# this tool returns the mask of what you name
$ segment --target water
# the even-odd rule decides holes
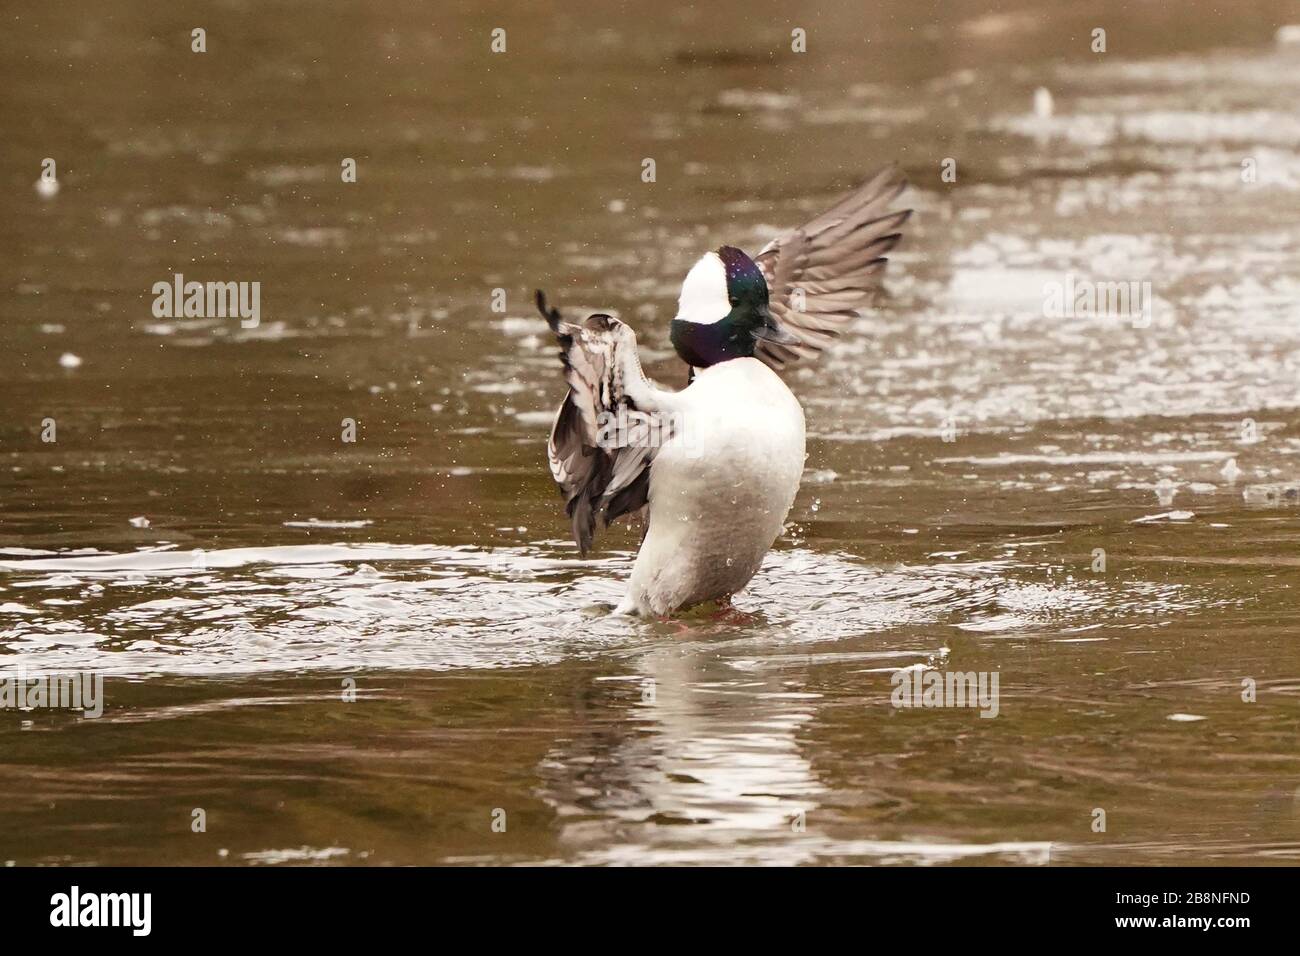
[[[1300,52],[1274,43],[1288,6],[1065,9],[894,2],[793,16],[768,4],[575,13],[526,6],[492,14],[402,2],[330,11],[229,2],[207,11],[208,53],[189,52],[190,17],[142,3],[22,11],[0,38],[7,210],[0,242],[0,664],[32,674],[89,670],[105,675],[105,715],[8,711],[0,724],[0,860],[39,863],[338,864],[481,863],[1293,863],[1300,858],[1300,654],[1295,643],[1300,428],[1300,124]],[[539,284],[566,310],[614,309],[637,328],[651,375],[680,384],[666,335],[679,280],[700,252],[723,241],[755,248],[891,158],[909,172],[916,215],[889,271],[890,296],[818,366],[791,379],[809,415],[809,467],[786,534],[732,614],[635,623],[605,616],[632,564],[636,534],[616,530],[589,561],[576,558],[541,449],[560,390],[554,349],[528,301]],[[1000,713],[891,708],[891,674],[912,666],[1000,673]],[[262,322],[153,317],[151,286],[180,272],[188,279],[262,282]],[[1149,316],[1045,318],[1043,288],[1065,280],[1150,282]],[[44,156],[58,161],[58,193],[33,189]],[[1110,53],[1088,52],[1090,29],[1105,22]],[[808,29],[808,54],[787,53],[793,26]],[[488,52],[496,26],[507,28],[507,54]],[[342,158],[357,159],[358,182],[340,182]],[[657,182],[640,182],[644,157],[656,159]]]

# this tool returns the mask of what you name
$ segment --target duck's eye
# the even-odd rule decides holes
[[[734,297],[729,297],[729,301],[730,305],[734,307],[739,304],[738,298]]]

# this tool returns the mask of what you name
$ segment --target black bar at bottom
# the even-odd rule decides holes
[[[1102,936],[1143,940],[1202,938],[1229,945],[1256,930],[1290,930],[1294,872],[1284,869],[1126,868],[744,869],[566,869],[156,868],[116,869],[40,868],[0,870],[0,921],[10,942],[37,936],[140,942],[286,941],[332,945],[449,931],[474,933],[469,939],[496,940],[503,931],[532,938],[537,945],[563,945],[566,934],[578,933],[577,945],[595,943],[591,930],[609,931],[606,941],[686,934],[682,941],[701,936],[814,939],[828,928],[850,929],[864,941],[991,940],[1043,930],[1069,940]]]

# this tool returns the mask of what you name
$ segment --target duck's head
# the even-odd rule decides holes
[[[756,263],[742,251],[734,247],[725,246],[706,254],[690,269],[682,285],[677,316],[671,322],[670,339],[679,356],[694,368],[705,368],[731,359],[753,355],[758,341],[763,339],[784,344],[795,344],[797,340],[777,324],[769,309],[769,294],[765,278]]]

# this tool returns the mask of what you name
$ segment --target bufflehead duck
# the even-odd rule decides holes
[[[899,170],[889,166],[819,217],[770,241],[754,259],[730,245],[704,255],[686,275],[669,335],[675,351],[690,367],[687,387],[680,391],[661,388],[643,376],[633,329],[610,315],[593,314],[580,324],[566,322],[538,290],[537,306],[558,338],[568,392],[556,416],[548,444],[549,467],[565,498],[575,541],[585,557],[599,523],[605,526],[621,516],[641,516],[646,529],[626,593],[614,613],[663,616],[709,601],[726,602],[752,579],[781,530],[798,489],[805,462],[805,428],[802,407],[776,372],[816,358],[878,289],[886,253],[896,245],[911,210],[888,210],[907,184]]]

